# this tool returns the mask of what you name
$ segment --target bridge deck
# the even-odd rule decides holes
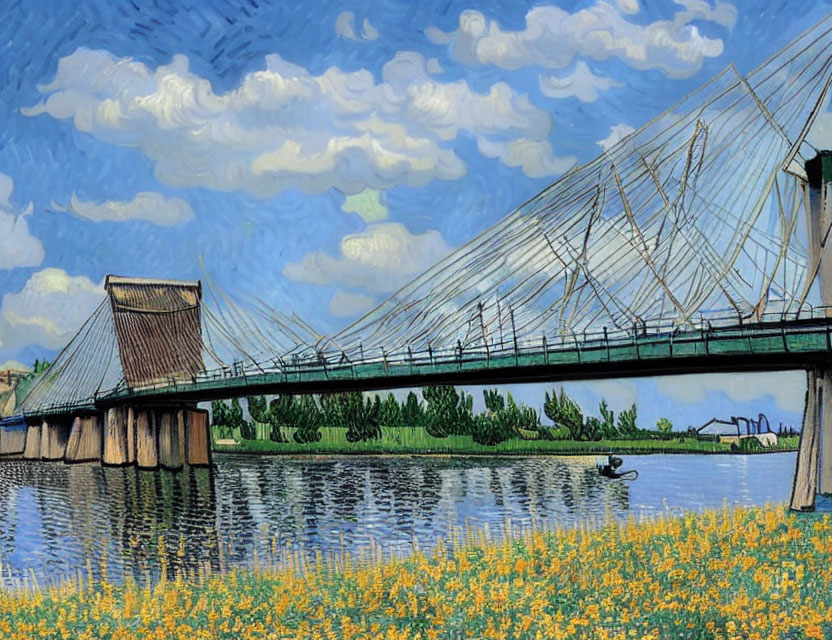
[[[550,346],[543,340],[537,345],[498,350],[468,350],[461,354],[432,354],[398,355],[361,362],[324,362],[289,364],[270,370],[232,374],[229,369],[204,373],[189,380],[177,380],[137,389],[123,387],[102,395],[84,405],[50,407],[38,415],[62,414],[128,403],[141,404],[191,402],[255,394],[282,393],[317,393],[353,390],[369,390],[437,384],[490,384],[676,374],[685,373],[800,369],[828,363],[832,346],[832,318],[813,319],[740,325],[646,335],[631,334],[626,337],[596,337]]]

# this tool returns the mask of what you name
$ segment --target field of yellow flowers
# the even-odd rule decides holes
[[[0,603],[0,637],[20,640],[38,638],[193,640],[287,638],[426,640],[467,638],[724,639],[832,638],[832,517],[789,513],[781,505],[748,509],[726,509],[642,523],[616,523],[600,529],[528,533],[521,537],[494,543],[481,536],[401,560],[330,565],[320,562],[299,571],[295,568],[240,571],[193,580],[165,580],[153,587],[100,585],[91,588],[76,584],[32,593],[3,594]]]

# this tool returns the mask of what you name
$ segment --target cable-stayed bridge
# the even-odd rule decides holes
[[[259,301],[244,307],[208,282],[206,296],[198,283],[109,278],[108,297],[32,388],[19,406],[29,421],[44,419],[41,442],[48,424],[107,410],[107,427],[118,441],[115,461],[130,457],[131,435],[120,435],[130,424],[155,421],[145,408],[191,406],[195,401],[260,392],[316,392],[442,383],[542,380],[690,372],[801,368],[811,372],[793,507],[813,503],[818,472],[821,490],[832,490],[832,412],[823,416],[822,387],[832,383],[826,369],[832,347],[832,260],[825,256],[832,219],[832,155],[818,152],[805,138],[818,115],[825,110],[832,73],[832,15],[746,75],[731,65],[703,86],[587,164],[572,171],[418,277],[364,317],[334,336],[321,336],[296,316],[288,316]],[[192,418],[179,418],[180,448],[190,422],[205,420],[189,409]],[[818,462],[828,447],[829,466]],[[829,438],[820,437],[828,420]]]

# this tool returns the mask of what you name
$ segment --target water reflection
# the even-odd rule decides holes
[[[251,564],[255,556],[266,559],[288,548],[333,555],[374,545],[388,554],[407,553],[416,544],[425,549],[460,527],[487,528],[498,535],[507,519],[517,527],[546,525],[571,526],[580,521],[618,518],[674,508],[685,509],[721,506],[724,500],[746,504],[785,499],[794,459],[793,453],[750,457],[718,456],[647,456],[627,459],[640,470],[639,480],[631,483],[603,478],[595,471],[593,457],[470,458],[408,457],[344,458],[266,458],[217,456],[215,470],[195,469],[180,473],[140,471],[136,469],[10,461],[0,463],[0,560],[6,581],[35,573],[40,581],[90,572],[98,579],[104,570],[112,581],[129,575],[141,583],[157,579],[163,569],[170,574]]]

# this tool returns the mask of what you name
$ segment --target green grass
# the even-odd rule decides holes
[[[380,440],[352,443],[346,441],[346,428],[321,428],[322,438],[320,442],[312,444],[298,444],[292,441],[290,430],[284,430],[284,436],[291,442],[281,443],[263,439],[253,440],[241,440],[239,434],[235,434],[236,445],[214,445],[214,451],[259,454],[456,454],[464,455],[511,454],[593,454],[613,452],[620,453],[731,453],[731,447],[728,443],[706,442],[683,436],[670,440],[611,440],[589,441],[559,440],[551,441],[514,438],[494,446],[482,445],[474,442],[471,436],[450,436],[446,438],[431,437],[422,427],[400,427],[396,428],[382,428],[383,435]],[[796,450],[798,437],[781,438],[777,447],[763,450]]]

